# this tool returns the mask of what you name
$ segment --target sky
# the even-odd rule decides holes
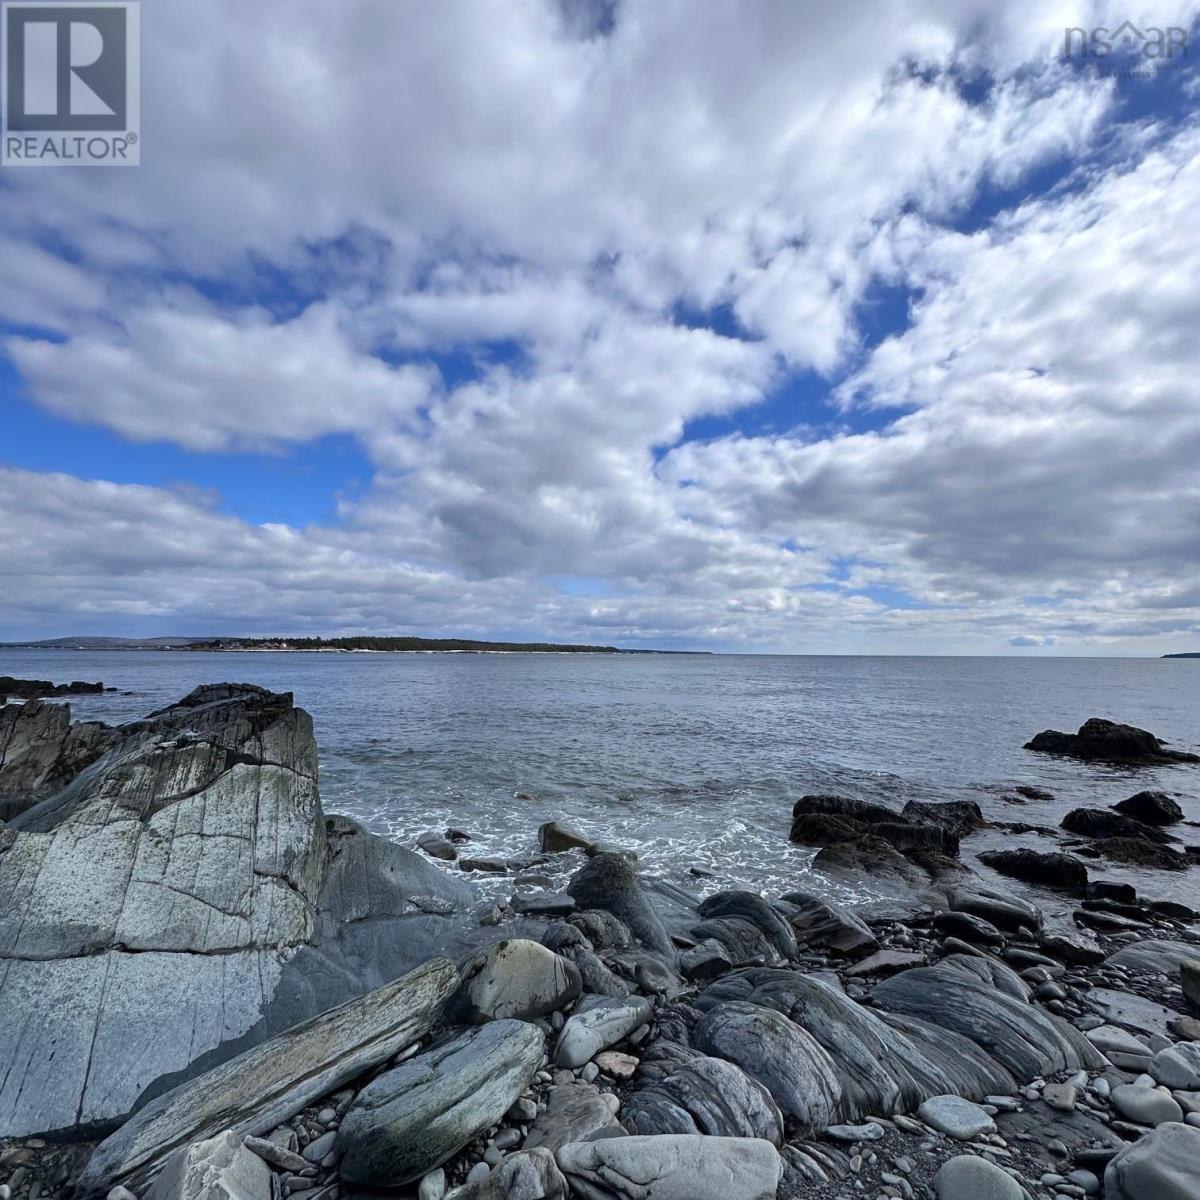
[[[835,5],[776,0],[354,0],[296,5],[276,0],[146,0],[142,7],[140,168],[0,167],[0,636],[414,633],[755,652],[1143,655],[1200,648],[1200,28],[1197,3],[1095,4],[1046,0],[851,0]],[[1115,29],[1129,20],[1137,35],[1105,59],[1064,53],[1065,29]],[[1183,28],[1189,53],[1147,59],[1144,30]]]

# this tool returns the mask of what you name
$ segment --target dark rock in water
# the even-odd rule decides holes
[[[628,858],[617,854],[600,854],[590,859],[572,878],[567,888],[580,909],[603,909],[612,913],[648,948],[661,954],[670,961],[674,960],[674,949],[663,922],[651,905],[640,883],[635,868]]]
[[[1018,849],[982,852],[979,856],[979,860],[1001,874],[1048,887],[1082,894],[1087,886],[1088,878],[1085,864],[1073,856],[1057,852],[1042,852],[1022,848]]]
[[[1038,801],[1052,801],[1056,798],[1053,793],[1045,789],[1030,785],[1020,785],[1013,789],[1018,794],[1027,799]]]
[[[850,911],[806,893],[794,892],[784,896],[783,900],[792,904],[795,909],[790,918],[791,924],[806,948],[823,948],[852,957],[861,957],[878,949],[878,940],[869,927]]]
[[[1163,843],[1176,840],[1156,826],[1146,825],[1139,821],[1111,810],[1082,807],[1070,811],[1061,821],[1061,827],[1069,832],[1091,838],[1139,838],[1158,843]]]
[[[835,1061],[809,1033],[776,1011],[750,1003],[732,1001],[714,1006],[703,1018],[695,1030],[695,1045],[707,1054],[730,1061],[768,1090],[784,1116],[809,1129],[819,1130],[834,1122],[841,1110],[842,1093]]]
[[[1173,824],[1182,821],[1184,815],[1181,806],[1166,793],[1161,791],[1142,791],[1112,806],[1115,811],[1145,824],[1159,826]]]
[[[465,1023],[479,1024],[498,1019],[512,1018],[530,1020],[559,1010],[579,997],[583,986],[577,966],[538,943],[523,938],[496,942],[472,958],[463,969],[459,989],[450,1007],[454,1018]]]
[[[1102,856],[1116,862],[1158,869],[1179,871],[1186,870],[1192,865],[1187,855],[1165,846],[1158,845],[1140,838],[1114,837],[1094,841],[1093,848]]]
[[[868,835],[888,843],[900,851],[928,850],[952,856],[958,853],[958,836],[943,824],[913,820],[886,807],[850,798],[831,795],[807,795],[794,802],[790,840],[800,844],[825,845],[857,841]]]
[[[911,800],[905,804],[901,814],[906,818],[919,823],[940,825],[959,839],[975,831],[986,827],[987,823],[978,804],[972,801],[926,802]]]
[[[0,1127],[8,1133],[94,1134],[116,1126],[139,1103],[311,1016],[396,977],[411,966],[459,945],[475,893],[409,849],[368,835],[352,822],[323,816],[318,798],[316,749],[310,718],[283,695],[248,685],[213,685],[141,721],[106,732],[106,752],[54,793],[13,819],[14,841],[0,859],[0,1060]]]
[[[701,1134],[720,1137],[762,1138],[777,1146],[782,1144],[784,1132],[783,1116],[767,1089],[730,1062],[693,1053],[688,1060],[660,1079],[629,1094],[622,1108],[622,1118],[629,1131],[636,1135],[675,1134]]]
[[[510,906],[515,913],[527,916],[538,917],[563,916],[571,914],[576,906],[573,897],[565,894],[546,891],[518,892],[511,897]]]
[[[441,835],[431,832],[426,832],[417,837],[417,844],[420,849],[430,856],[445,861],[454,861],[459,856],[454,844]]]
[[[57,685],[50,681],[17,679],[10,676],[0,676],[0,704],[9,698],[26,700],[65,696],[104,693],[104,684],[79,681]]]
[[[119,1183],[140,1195],[178,1147],[214,1136],[231,1127],[239,1136],[269,1130],[316,1100],[383,1063],[429,1031],[457,983],[458,974],[451,962],[435,959],[396,982],[295,1027],[151,1101],[95,1150],[76,1186],[76,1196],[102,1196]]]
[[[795,936],[787,921],[759,895],[748,891],[738,890],[720,892],[710,895],[701,902],[698,912],[704,918],[738,917],[749,921],[756,925],[784,959],[794,959],[798,952]]]
[[[690,1135],[665,1135],[652,1137],[630,1137],[569,1144],[558,1151],[558,1165],[567,1178],[573,1194],[589,1200],[744,1200],[776,1200],[784,1164],[772,1143],[761,1139],[707,1137]]]
[[[1011,993],[992,984],[984,981],[988,972],[994,980],[1002,978],[994,972],[1008,969],[979,958],[964,958],[943,960],[936,965],[907,971],[875,986],[871,994],[873,1003],[888,1012],[902,1014],[953,1032],[974,1042],[1016,1079],[1024,1081],[1058,1071],[1103,1068],[1103,1058],[1075,1028]],[[1007,972],[1019,986],[1020,982],[1012,971]]]
[[[593,843],[587,838],[554,820],[540,825],[538,832],[540,849],[547,853],[559,853],[575,849],[588,850]]]
[[[693,982],[702,983],[719,977],[730,971],[734,965],[726,948],[722,943],[714,939],[709,939],[685,951],[679,956],[679,967],[684,976]]]
[[[342,1154],[340,1171],[343,1181],[356,1188],[392,1189],[417,1179],[450,1158],[476,1135],[499,1120],[530,1083],[542,1062],[544,1037],[532,1023],[502,1019],[460,1035],[377,1077],[358,1094],[339,1127],[337,1145]]]
[[[833,877],[860,883],[863,877],[870,877],[876,884],[891,883],[894,890],[906,893],[929,883],[930,875],[898,852],[895,848],[878,838],[864,836],[856,842],[825,845],[813,859],[813,867]]]
[[[1133,885],[1103,880],[1090,880],[1086,892],[1087,899],[1099,899],[1110,900],[1126,904],[1135,904],[1138,898],[1136,890]]]
[[[97,722],[71,723],[69,706],[49,704],[35,699],[22,704],[0,707],[0,820],[11,820],[61,788],[99,758],[120,736],[116,730]]]
[[[1160,1126],[1119,1152],[1108,1165],[1104,1175],[1104,1200],[1194,1200],[1198,1194],[1197,1183],[1200,1178],[1200,1130],[1181,1123],[1168,1123]]]
[[[1074,735],[1049,729],[1036,735],[1025,745],[1025,749],[1095,761],[1102,761],[1124,765],[1152,765],[1175,762],[1200,762],[1200,756],[1191,753],[1169,750],[1160,739],[1143,729],[1098,718],[1089,718]]]

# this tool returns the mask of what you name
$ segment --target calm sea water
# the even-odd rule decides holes
[[[351,814],[376,831],[410,844],[420,832],[454,825],[473,834],[478,855],[516,856],[535,849],[538,824],[557,817],[592,836],[634,847],[650,869],[707,890],[734,881],[770,892],[815,886],[851,901],[871,888],[833,888],[808,870],[813,851],[787,844],[791,802],[808,791],[835,791],[900,807],[907,800],[974,799],[994,818],[1052,825],[1077,804],[1107,805],[1149,786],[1177,793],[1190,819],[1200,821],[1200,767],[1172,767],[1134,772],[1048,758],[1021,749],[1032,733],[1047,727],[1074,729],[1089,715],[1103,716],[1145,726],[1183,749],[1200,743],[1200,660],[966,658],[506,655],[0,651],[0,675],[104,681],[122,692],[73,700],[75,715],[119,723],[163,706],[204,682],[238,680],[291,691],[316,721],[324,808]],[[1200,901],[1200,871],[1142,878],[1130,870],[1107,869],[1103,876],[1144,883],[1147,894]],[[1014,807],[1000,797],[1020,782],[1052,790],[1057,800]],[[964,857],[1015,839],[988,831],[964,842]],[[694,865],[717,873],[701,886],[688,873]]]

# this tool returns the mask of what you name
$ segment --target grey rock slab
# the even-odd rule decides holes
[[[967,1141],[996,1130],[996,1125],[990,1114],[979,1105],[956,1095],[943,1095],[930,1098],[923,1102],[917,1112],[918,1117],[931,1127],[957,1140]]]
[[[773,1144],[759,1139],[706,1137],[691,1135],[666,1135],[651,1137],[631,1137],[569,1144],[558,1150],[558,1164],[574,1192],[588,1200],[730,1200],[775,1200],[783,1171],[782,1159]]]
[[[150,1191],[147,1200],[272,1200],[272,1174],[263,1160],[243,1147],[241,1140],[233,1130],[227,1130],[213,1138],[194,1143],[175,1152],[168,1161]]]
[[[370,1068],[388,1060],[428,1031],[457,986],[458,972],[448,960],[434,960],[392,984],[350,1002],[260,1044],[147,1104],[95,1150],[77,1184],[77,1193],[86,1196],[103,1193],[119,1182],[140,1194],[173,1152],[192,1142],[232,1127],[240,1136],[265,1134],[312,1102],[332,1092]]]
[[[1025,1200],[1025,1190],[1001,1168],[975,1155],[962,1155],[949,1160],[939,1170],[934,1179],[937,1200]]]
[[[344,1182],[365,1189],[394,1188],[416,1180],[451,1157],[481,1131],[500,1120],[532,1080],[541,1065],[545,1038],[536,1026],[521,1021],[499,1020],[469,1031],[435,1047],[375,1078],[355,1099],[339,1128],[338,1147],[343,1153],[340,1169]]]
[[[1114,1107],[1123,1117],[1135,1123],[1154,1127],[1165,1122],[1180,1122],[1183,1117],[1182,1108],[1168,1093],[1157,1088],[1125,1083],[1113,1089],[1111,1099]]]
[[[469,960],[463,969],[460,987],[450,1007],[453,1017],[465,1023],[479,1024],[494,1019],[514,1018],[528,1020],[554,1012],[578,998],[582,989],[580,973],[575,964],[536,942],[526,939],[510,939],[494,943]]]
[[[447,1194],[446,1200],[567,1200],[568,1185],[558,1167],[552,1152],[546,1149],[533,1149],[509,1155],[483,1179],[455,1189]]]
[[[566,1023],[559,1037],[555,1052],[556,1066],[574,1069],[582,1066],[599,1053],[623,1039],[648,1020],[653,1011],[653,1001],[644,997],[615,998],[611,997],[599,1000],[586,1010],[573,1014]]]
[[[1187,1091],[1200,1090],[1200,1043],[1191,1042],[1178,1044],[1158,1052],[1151,1061],[1149,1072],[1156,1082],[1172,1089]]]
[[[1162,939],[1150,939],[1127,944],[1109,956],[1107,962],[1112,965],[1144,971],[1171,974],[1179,970],[1180,964],[1186,960],[1198,958],[1197,945],[1191,943]]]
[[[1161,1126],[1119,1152],[1110,1162],[1105,1170],[1104,1189],[1105,1200],[1195,1200],[1200,1191],[1196,1182],[1200,1179],[1200,1130],[1181,1124],[1170,1123]]]
[[[765,900],[755,893],[743,890],[732,890],[711,894],[702,901],[698,911],[706,921],[717,918],[739,918],[753,923],[771,943],[778,955],[785,959],[794,959],[798,952],[795,934],[786,920]]]
[[[1180,1015],[1175,1010],[1136,994],[1098,986],[1086,992],[1086,1005],[1105,1019],[1107,1023],[1123,1027],[1142,1034],[1163,1037],[1168,1036],[1171,1023]]]
[[[1143,1039],[1126,1030],[1116,1026],[1105,1024],[1088,1030],[1084,1036],[1103,1053],[1107,1055],[1113,1052],[1127,1055],[1144,1056],[1149,1059],[1152,1053],[1149,1047]]]
[[[587,1083],[571,1083],[552,1087],[548,1094],[545,1110],[539,1113],[531,1125],[524,1143],[525,1149],[548,1148],[552,1151],[569,1142],[589,1140],[602,1131],[616,1131],[620,1129],[612,1112],[595,1086]]]

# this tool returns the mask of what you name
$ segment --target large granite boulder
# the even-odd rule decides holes
[[[1025,744],[1026,749],[1087,760],[1134,766],[1153,765],[1176,762],[1200,762],[1200,755],[1171,750],[1159,738],[1143,729],[1098,718],[1089,718],[1074,735],[1054,730],[1041,731]]]
[[[105,752],[62,786],[12,819],[13,840],[0,859],[0,1012],[0,1130],[8,1134],[94,1134],[118,1125],[139,1103],[312,1015],[389,981],[465,934],[474,891],[413,852],[368,835],[351,822],[323,816],[318,796],[316,747],[310,717],[283,695],[248,685],[213,685],[144,719],[108,732]],[[59,723],[60,747],[72,737]]]
[[[516,1020],[499,1020],[459,1035],[375,1078],[356,1098],[338,1130],[337,1145],[342,1154],[341,1176],[350,1186],[370,1190],[393,1189],[417,1179],[446,1161],[480,1132],[499,1121],[527,1087],[542,1064],[545,1038],[536,1025]]]

